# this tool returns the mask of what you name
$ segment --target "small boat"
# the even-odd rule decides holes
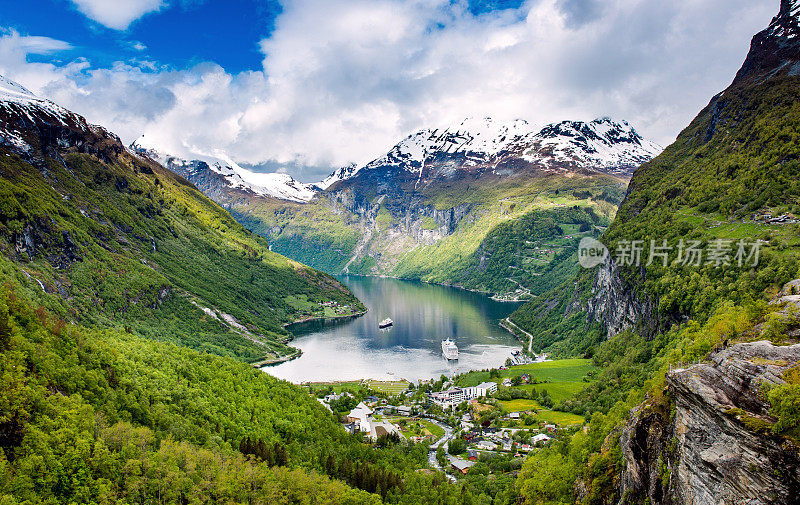
[[[393,320],[389,318],[385,318],[387,319],[382,320],[378,325],[380,329],[382,329],[393,326]]]
[[[448,360],[458,360],[459,356],[459,351],[454,341],[449,338],[445,339],[447,340],[443,340],[441,344],[444,357]]]

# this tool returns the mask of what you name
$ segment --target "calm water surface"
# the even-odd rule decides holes
[[[291,344],[304,352],[300,358],[277,366],[263,368],[267,373],[293,382],[364,379],[368,378],[386,380],[405,378],[413,381],[502,365],[513,348],[521,348],[521,344],[510,334],[498,326],[498,322],[516,309],[518,304],[496,302],[484,295],[446,287],[392,279],[347,276],[340,278],[369,309],[366,315],[350,321],[300,323],[289,328],[297,337]],[[456,341],[460,351],[460,360],[448,363],[441,354],[441,341],[448,337]],[[394,327],[378,330],[378,322],[387,317],[394,319]]]

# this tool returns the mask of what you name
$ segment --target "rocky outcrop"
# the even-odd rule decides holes
[[[771,433],[770,427],[773,422],[764,393],[770,386],[783,382],[782,375],[787,369],[800,364],[800,345],[776,346],[766,341],[736,345],[713,354],[709,362],[670,371],[666,376],[667,392],[673,403],[671,409],[648,402],[634,410],[620,440],[626,465],[621,480],[621,503],[637,503],[693,505],[698,504],[763,505],[796,503],[800,496],[800,451],[796,445]]]
[[[619,268],[614,260],[610,258],[599,266],[592,287],[591,296],[587,301],[585,307],[589,320],[601,323],[607,330],[610,337],[628,329],[635,328],[644,335],[650,336],[657,332],[659,319],[657,315],[657,302],[651,300],[645,296],[638,295],[634,287],[625,281],[620,274]]]
[[[11,241],[14,245],[18,260],[32,260],[38,256],[43,256],[55,269],[67,269],[75,262],[82,259],[78,245],[76,245],[68,231],[56,231],[50,222],[43,219],[38,219],[29,222],[24,225],[21,232],[12,234]]]
[[[790,75],[800,75],[800,0],[781,0],[780,11],[768,27],[753,38],[748,56],[735,78],[734,84],[757,81],[782,73]]]

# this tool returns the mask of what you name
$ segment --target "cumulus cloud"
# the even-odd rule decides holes
[[[152,12],[157,11],[165,5],[163,0],[72,0],[78,10],[89,18],[109,28],[117,30],[126,30],[132,22],[146,14]]]
[[[152,62],[120,63],[111,68],[95,69],[83,60],[61,67],[26,63],[20,38],[0,38],[0,72],[116,131],[129,142],[143,132],[157,147],[180,156],[225,152],[239,163],[289,167],[289,172],[304,181],[317,180],[328,170],[351,162],[364,163],[383,153],[413,129],[459,123],[465,116],[490,116],[500,120],[524,118],[536,126],[565,119],[589,119],[604,115],[630,121],[645,135],[667,145],[713,95],[728,85],[744,58],[752,35],[766,25],[778,6],[744,0],[710,0],[703,2],[660,2],[653,0],[532,0],[515,9],[472,15],[464,4],[441,0],[292,0],[285,3],[271,36],[259,43],[264,56],[263,69],[231,75],[213,62],[177,72]],[[9,64],[2,47],[14,47],[18,57]]]

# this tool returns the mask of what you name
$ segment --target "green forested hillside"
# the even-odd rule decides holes
[[[178,176],[152,162],[123,153],[105,158],[77,152],[65,152],[61,158],[44,157],[38,167],[14,154],[4,154],[0,160],[0,245],[7,274],[17,277],[40,302],[72,320],[104,326],[125,327],[148,337],[252,361],[291,352],[283,342],[289,337],[282,324],[323,313],[323,307],[311,309],[290,303],[299,295],[314,303],[332,300],[351,305],[354,312],[363,308],[347,289],[332,278],[269,251],[265,240],[245,230],[223,210]]]
[[[766,83],[750,86],[734,86],[708,106],[664,153],[638,170],[631,183],[628,196],[621,206],[617,217],[602,239],[616,257],[619,242],[640,240],[645,244],[641,266],[619,264],[626,283],[642,297],[657,301],[657,309],[665,325],[689,317],[703,321],[727,299],[740,304],[761,298],[764,292],[800,276],[800,225],[796,218],[800,196],[800,184],[796,176],[800,169],[800,142],[795,140],[800,131],[800,93],[797,77],[776,77]],[[574,312],[564,318],[568,304],[576,297],[585,302],[595,271],[581,273],[577,292],[571,282],[563,288],[524,306],[511,316],[514,322],[537,336],[537,346],[541,348],[567,337],[573,344],[590,328],[584,315]],[[705,250],[717,240],[723,240],[729,249],[727,264],[716,264],[703,257],[699,266],[675,262],[680,241],[698,241]],[[651,239],[674,247],[668,264],[658,261],[646,266]],[[754,257],[740,265],[736,257],[740,241],[744,242],[746,255],[752,251],[754,242],[760,241],[758,264],[753,268]],[[599,340],[593,338],[585,343],[589,348]],[[782,223],[772,219],[784,215]]]
[[[648,503],[642,496],[620,496],[623,461],[620,434],[635,407],[667,426],[676,408],[664,385],[667,370],[706,360],[710,352],[738,342],[766,340],[782,345],[797,343],[799,321],[794,308],[769,303],[784,283],[800,277],[800,229],[797,218],[800,199],[800,77],[768,50],[777,47],[796,62],[800,57],[796,43],[763,41],[780,32],[767,30],[758,35],[745,66],[729,89],[717,96],[661,155],[641,167],[634,175],[616,218],[601,240],[608,246],[620,272],[618,279],[604,280],[606,289],[613,281],[620,305],[622,292],[656,308],[647,324],[637,324],[607,340],[606,328],[586,314],[592,297],[597,295],[597,269],[582,272],[572,281],[519,309],[511,319],[534,335],[534,349],[545,349],[557,354],[589,354],[602,370],[590,386],[557,407],[591,417],[589,430],[560,437],[556,443],[526,461],[516,486],[528,503]],[[773,437],[794,448],[800,420],[798,378],[787,374],[786,383],[769,391],[765,398],[770,412],[762,418],[743,418],[745,426],[761,437]],[[697,241],[706,254],[713,243],[731,247],[725,262],[704,256],[698,265],[676,260],[680,241]],[[660,459],[651,491],[668,503],[673,497],[668,462]],[[636,240],[646,244],[641,265],[629,264],[620,257],[619,244]],[[647,266],[650,240],[675,246],[666,265],[658,260]],[[758,261],[736,259],[739,241],[749,244],[762,240]],[[761,68],[772,64],[758,76],[746,72]]]
[[[101,330],[70,324],[41,307],[34,310],[9,281],[0,297],[0,480],[1,503],[265,503],[379,503],[382,497],[391,503],[460,503],[460,491],[436,478],[412,471],[424,465],[428,447],[420,445],[375,449],[346,433],[331,414],[300,388],[275,379],[236,360],[198,352],[170,344],[154,342],[116,330]],[[247,438],[266,448],[253,451],[242,442]]]
[[[617,219],[604,237],[610,245],[624,239],[663,239],[676,244],[681,238],[709,244],[718,239],[731,241],[730,265],[718,267],[704,263],[703,268],[652,265],[648,268],[642,286],[649,296],[659,300],[658,311],[667,316],[707,316],[720,300],[728,298],[741,303],[772,285],[779,285],[798,276],[798,255],[800,251],[800,227],[795,216],[800,215],[800,122],[800,89],[797,76],[783,76],[755,85],[734,85],[711,103],[663,154],[637,172]],[[735,259],[736,245],[741,239],[746,242],[763,241],[762,253],[756,268],[741,268]],[[770,217],[785,216],[785,222],[771,222]]]
[[[535,297],[577,274],[578,265],[575,255],[581,237],[597,235],[602,227],[608,226],[610,219],[598,213],[593,206],[574,206],[544,210],[533,210],[515,219],[502,222],[490,230],[483,239],[478,250],[469,255],[459,255],[460,259],[448,269],[429,271],[430,266],[416,265],[411,261],[404,261],[395,271],[403,277],[417,278],[421,277],[428,281],[441,282],[492,292],[512,292],[518,289]]]
[[[601,174],[574,174],[570,176],[537,173],[502,177],[485,174],[481,179],[461,178],[438,181],[418,190],[411,185],[388,195],[379,194],[376,187],[367,184],[342,192],[346,196],[323,195],[304,205],[265,198],[242,198],[228,204],[232,214],[248,228],[269,238],[272,250],[330,273],[380,274],[452,285],[497,293],[529,292],[539,294],[574,274],[575,262],[562,262],[572,253],[574,237],[608,226],[624,193],[625,179]],[[573,216],[575,206],[583,210]]]

